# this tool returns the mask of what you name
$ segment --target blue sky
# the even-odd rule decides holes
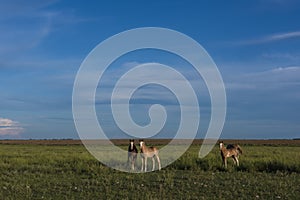
[[[300,137],[300,37],[300,2],[291,0],[221,1],[130,1],[130,3],[123,1],[92,1],[84,3],[80,1],[13,1],[0,1],[0,139],[51,138],[78,138],[72,115],[72,89],[76,74],[83,60],[94,47],[107,38],[125,30],[141,27],[160,27],[169,28],[186,34],[201,44],[214,60],[222,75],[227,92],[227,116],[221,138],[293,138]],[[191,69],[186,70],[188,64],[176,57],[165,52],[150,51],[134,52],[117,60],[107,73],[108,81],[114,75],[119,75],[126,69],[140,63],[151,62],[158,62],[170,65],[186,74],[193,74]],[[148,122],[147,117],[143,117],[150,103],[160,103],[172,107],[177,102],[164,88],[149,87],[137,92],[132,102],[136,107],[132,109],[132,114],[137,123],[144,124]],[[106,87],[98,90],[96,96],[97,108],[102,111],[97,113],[100,122],[111,137],[125,137],[114,125],[108,106],[108,92],[113,88],[109,82]],[[203,137],[209,118],[209,99],[207,93],[200,83],[199,103],[202,113],[198,137]],[[178,108],[170,109],[171,116],[161,137],[170,137],[178,125]],[[162,102],[159,98],[146,99],[154,96],[166,96]],[[192,80],[193,76],[186,75]]]

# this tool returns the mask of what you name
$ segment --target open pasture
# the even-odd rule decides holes
[[[184,155],[172,164],[162,170],[144,174],[124,173],[109,168],[103,165],[93,157],[89,153],[79,141],[65,140],[33,141],[0,141],[0,199],[131,199],[135,198],[144,199],[251,199],[297,199],[300,195],[300,141],[296,140],[271,141],[239,141],[232,141],[224,140],[224,144],[233,143],[239,143],[243,150],[243,154],[240,158],[240,167],[235,167],[232,160],[228,158],[228,170],[223,169],[218,144],[208,156],[203,159],[198,158],[198,153],[200,146],[197,140]],[[118,140],[114,143],[125,149],[127,149],[127,141]],[[148,143],[159,147],[164,144],[165,140],[155,141],[148,141]],[[140,170],[141,164],[139,159],[136,167]],[[152,164],[150,159],[148,165]]]

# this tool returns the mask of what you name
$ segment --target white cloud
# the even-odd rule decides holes
[[[251,45],[267,43],[272,42],[283,40],[287,39],[296,38],[300,37],[300,31],[292,31],[294,32],[278,33],[274,34],[259,38],[255,39],[242,41],[238,42],[238,44],[243,45]]]
[[[299,86],[300,84],[300,66],[290,66],[288,67],[279,67],[264,71],[260,72],[250,73],[237,75],[237,74],[233,75],[235,76],[228,79],[229,78],[225,79],[227,80],[225,85],[227,89],[278,89],[282,87],[286,87]]]
[[[287,39],[296,37],[300,37],[300,31],[297,31],[293,32],[283,33],[271,35],[265,38],[267,42],[268,41],[280,40]]]
[[[262,56],[263,58],[270,59],[274,60],[275,59],[279,61],[295,62],[300,62],[300,53],[264,53]]]
[[[285,72],[283,71],[288,72],[296,72],[300,70],[300,67],[296,66],[293,66],[289,67],[280,67],[270,70],[272,72],[276,72],[274,73],[281,72]]]
[[[24,131],[24,130],[23,126],[22,128],[19,122],[11,120],[11,119],[4,118],[0,118],[0,136],[17,136]]]

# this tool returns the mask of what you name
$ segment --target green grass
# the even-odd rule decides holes
[[[240,163],[240,167],[235,167],[233,164],[233,160],[229,158],[228,161],[228,169],[225,171],[235,171],[258,172],[271,172],[300,173],[300,147],[296,146],[243,146],[243,155],[241,155],[239,159]],[[211,171],[220,171],[224,170],[222,166],[220,153],[218,148],[216,146],[213,150],[209,155],[202,159],[198,158],[199,146],[193,145],[183,156],[172,165],[171,164],[170,168],[181,169],[185,169]]]
[[[233,164],[232,160],[228,160],[228,169],[224,170],[221,165],[221,157],[217,147],[204,159],[198,158],[199,145],[193,145],[180,159],[161,171],[142,174],[133,174],[121,172],[108,168],[100,163],[88,153],[84,147],[80,145],[57,146],[35,145],[0,145],[0,199],[235,199],[297,199],[300,195],[300,147],[296,146],[291,147],[279,146],[242,146],[244,154],[240,158],[240,167],[236,168]]]

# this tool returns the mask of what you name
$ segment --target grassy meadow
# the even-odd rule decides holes
[[[300,143],[282,145],[282,143],[267,144],[241,144],[244,153],[240,158],[240,167],[235,167],[232,160],[228,159],[228,169],[226,170],[222,167],[220,153],[217,145],[209,155],[202,159],[198,158],[199,144],[194,144],[181,158],[162,170],[143,174],[133,173],[126,173],[111,169],[103,165],[92,156],[82,145],[73,143],[46,144],[20,143],[0,144],[0,199],[121,199],[240,199],[298,199],[300,195]],[[121,147],[126,149],[127,145],[120,143]],[[140,163],[136,166],[140,169]],[[148,160],[151,166],[151,159]]]

